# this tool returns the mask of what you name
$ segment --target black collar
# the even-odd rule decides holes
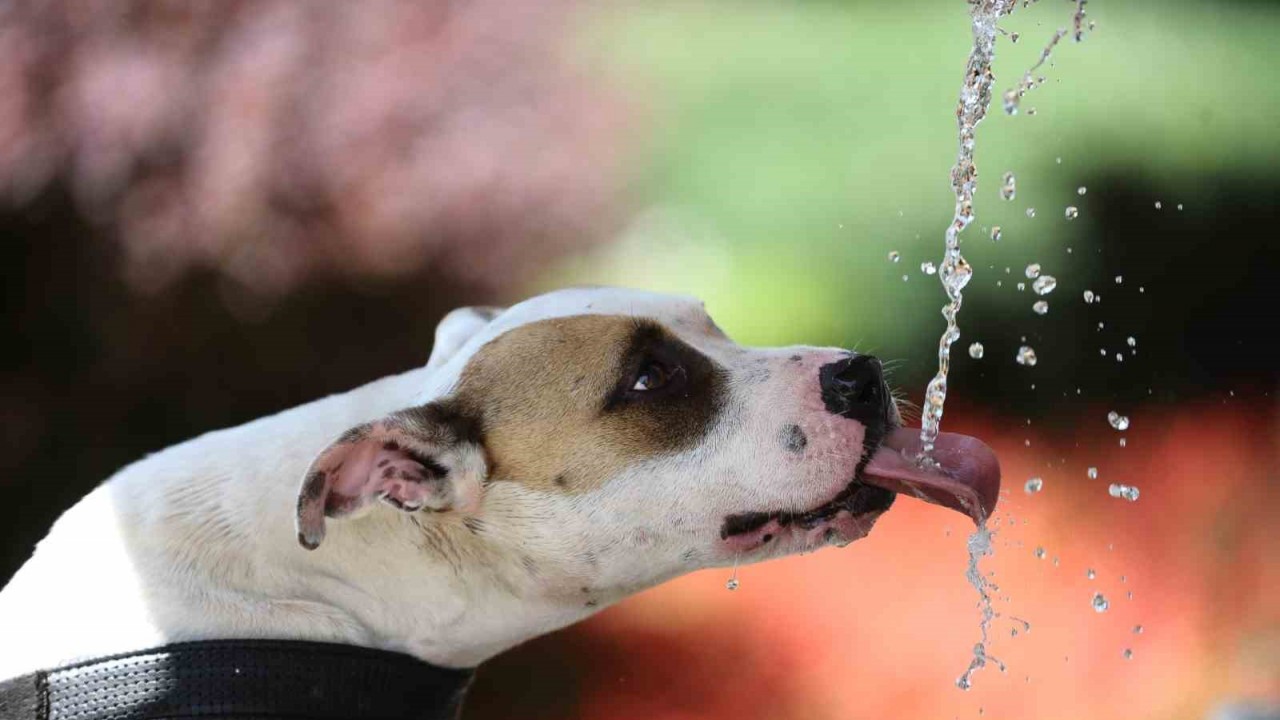
[[[163,718],[288,718],[292,720],[428,720],[456,718],[475,671],[438,667],[399,653],[328,643],[269,640],[222,640],[174,644],[154,649],[96,659],[0,682],[0,720],[147,720]]]

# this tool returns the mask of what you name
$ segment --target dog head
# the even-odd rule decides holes
[[[359,518],[376,512],[411,516],[405,532],[424,533],[514,564],[519,591],[561,597],[591,608],[691,570],[779,556],[862,538],[902,491],[986,516],[995,502],[999,473],[981,447],[943,439],[936,452],[945,469],[928,471],[906,457],[918,449],[917,431],[905,430],[878,360],[841,349],[812,347],[746,348],[726,337],[695,299],[610,288],[577,288],[542,295],[507,309],[457,310],[441,323],[431,361],[432,399],[407,403],[406,409],[347,431],[315,459],[300,488],[297,517],[300,543],[314,549],[324,537],[326,518]]]

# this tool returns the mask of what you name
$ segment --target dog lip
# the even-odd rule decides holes
[[[721,540],[750,533],[775,520],[782,527],[796,526],[806,531],[834,518],[840,511],[847,511],[855,517],[870,514],[879,514],[890,508],[897,494],[889,490],[864,483],[856,476],[844,489],[831,500],[813,509],[803,512],[780,511],[740,513],[726,517],[720,532]]]

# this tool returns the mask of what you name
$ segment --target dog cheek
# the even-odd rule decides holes
[[[469,445],[452,453],[450,479],[453,491],[453,510],[464,516],[476,515],[480,512],[483,501],[484,487],[487,476],[487,464],[483,450],[478,447]]]

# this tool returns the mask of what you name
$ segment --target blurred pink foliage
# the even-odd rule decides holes
[[[211,267],[243,286],[268,294],[281,293],[318,274],[386,275],[415,270],[425,264],[491,288],[525,268],[604,235],[619,188],[624,105],[568,58],[575,18],[572,0],[485,0],[415,3],[378,0],[122,1],[32,0],[0,6],[0,201],[19,207],[55,181],[65,181],[81,213],[115,232],[123,244],[129,280],[140,290],[159,289],[194,267]]]

